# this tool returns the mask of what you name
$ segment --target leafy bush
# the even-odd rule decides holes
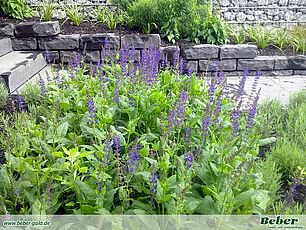
[[[302,54],[306,53],[306,28],[302,26],[296,26],[290,31],[291,33],[291,38],[290,40],[292,48],[293,46],[294,51],[304,53]]]
[[[84,16],[81,12],[80,8],[76,5],[74,5],[72,6],[66,7],[64,8],[68,18],[74,23],[72,24],[79,26],[82,22],[84,18]]]
[[[136,0],[111,0],[112,3],[119,6],[121,9],[126,10],[128,9],[129,5],[135,1]]]
[[[173,43],[180,38],[187,38],[198,43],[199,42],[206,42],[216,44],[222,44],[226,42],[228,38],[228,27],[225,23],[221,21],[220,17],[216,15],[216,12],[212,13],[212,7],[209,5],[199,5],[196,0],[155,0],[151,1],[145,0],[138,0],[133,2],[128,9],[128,13],[131,18],[131,26],[140,28],[143,32],[148,33],[154,31],[158,31],[161,35],[161,36],[166,38]]]
[[[50,21],[52,18],[54,13],[55,7],[55,5],[51,2],[46,2],[42,3],[39,7],[40,13],[41,14],[41,18],[45,21]]]
[[[248,39],[252,42],[253,42],[261,49],[263,49],[272,44],[272,38],[270,30],[269,30],[265,27],[257,25],[256,26],[252,26],[248,28]]]
[[[0,83],[0,108],[4,108],[3,107],[5,104],[9,95],[8,91],[6,87],[3,83]]]
[[[33,15],[31,8],[28,5],[26,1],[27,0],[2,0],[2,2],[0,5],[0,12],[4,13],[4,14],[18,19],[22,19],[32,17]]]
[[[125,11],[119,10],[112,10],[106,7],[102,7],[104,8],[98,8],[97,13],[97,20],[102,23],[105,23],[110,30],[114,30],[116,29],[118,24],[121,25],[122,25],[128,22],[129,20],[128,16]]]
[[[120,50],[120,63],[115,63],[92,66],[90,72],[84,63],[74,62],[75,67],[66,74],[59,75],[47,84],[40,83],[41,94],[37,96],[42,103],[31,103],[35,108],[35,113],[18,112],[13,123],[3,119],[4,128],[9,135],[0,134],[0,146],[6,150],[7,161],[0,169],[0,199],[10,213],[45,214],[95,214],[118,213],[131,214],[135,213],[152,214],[245,214],[265,212],[269,201],[269,192],[262,187],[265,183],[262,172],[254,170],[259,138],[253,131],[252,126],[256,125],[255,114],[258,98],[258,94],[246,112],[241,110],[241,98],[243,91],[243,80],[233,100],[229,98],[224,75],[218,75],[209,79],[200,78],[195,75],[183,75],[175,68],[158,71],[160,53],[156,47],[143,50],[142,61],[135,66],[133,50]]]

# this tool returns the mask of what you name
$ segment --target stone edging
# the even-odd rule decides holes
[[[141,58],[142,49],[150,46],[159,47],[163,58],[166,57],[167,61],[172,62],[178,51],[185,64],[185,71],[190,70],[194,72],[215,72],[215,61],[219,61],[223,70],[230,76],[234,76],[241,75],[246,68],[251,72],[259,70],[268,75],[306,75],[306,55],[286,56],[257,56],[258,52],[257,46],[248,44],[236,45],[223,45],[219,46],[204,44],[187,47],[170,46],[164,47],[161,46],[161,40],[159,34],[142,35],[138,34],[122,35],[121,36],[114,33],[94,34],[85,34],[81,35],[77,34],[67,35],[60,34],[60,26],[58,21],[52,22],[41,22],[21,23],[15,26],[11,24],[0,24],[0,36],[9,36],[12,40],[13,50],[40,51],[49,50],[49,55],[52,63],[69,63],[80,49],[83,53],[86,62],[96,63],[100,63],[103,57],[103,50],[105,41],[108,40],[109,47],[111,50],[111,56],[115,55],[116,51],[122,47],[133,48],[136,50],[136,59]]]

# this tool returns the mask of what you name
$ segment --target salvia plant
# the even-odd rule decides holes
[[[242,110],[243,87],[248,76],[246,71],[238,90],[233,97],[229,97],[224,74],[220,71],[213,77],[200,78],[194,74],[182,74],[178,64],[160,70],[161,56],[159,49],[155,47],[148,47],[143,50],[141,60],[137,63],[135,50],[124,47],[114,59],[104,58],[102,63],[95,66],[86,66],[78,54],[72,62],[67,72],[55,73],[47,82],[41,78],[36,95],[42,103],[27,103],[27,97],[18,94],[18,110],[15,114],[13,123],[3,119],[6,134],[0,133],[0,145],[5,151],[7,161],[0,168],[0,213],[23,214],[181,214],[248,214],[265,212],[270,199],[269,192],[263,189],[264,180],[261,172],[254,167],[257,157],[259,136],[252,131],[256,123],[256,110],[259,93],[254,82],[254,95],[247,110]],[[103,52],[107,53],[107,40]],[[28,110],[23,109],[28,104]]]

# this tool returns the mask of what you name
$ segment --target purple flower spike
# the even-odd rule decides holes
[[[248,114],[246,129],[250,130],[252,127],[254,122],[254,118],[256,114],[258,101],[259,99],[260,89],[257,93],[257,94],[253,102],[253,103],[250,108]]]
[[[243,74],[243,76],[240,81],[238,87],[238,89],[236,97],[236,101],[239,101],[243,95],[244,93],[244,89],[247,78],[249,74],[248,70],[245,70]]]
[[[46,96],[46,87],[45,82],[40,76],[39,84],[40,82],[41,96],[44,96],[42,97]]]
[[[17,91],[17,96],[16,100],[18,109],[19,112],[23,112],[24,110],[24,101],[22,95],[20,95]]]
[[[49,208],[52,208],[53,204],[53,190],[51,189],[49,189]]]
[[[232,113],[231,116],[232,126],[233,134],[234,138],[237,137],[240,125],[239,121],[238,120],[241,114],[241,110],[240,109],[242,104],[242,100],[241,99],[238,105]]]
[[[189,143],[190,141],[191,135],[191,131],[189,127],[187,126],[185,130],[185,132],[184,137],[186,142]]]
[[[128,154],[128,163],[127,161],[129,171],[132,173],[134,173],[136,171],[137,163],[140,159],[140,156],[138,152],[137,147],[133,147],[131,151]]]
[[[116,152],[119,153],[121,148],[120,145],[120,135],[115,135],[113,139],[115,147]]]
[[[185,92],[182,88],[180,91],[180,100],[176,113],[177,111],[177,119],[175,123],[175,124],[177,127],[181,127],[182,124],[185,118],[185,103],[187,100],[187,95],[186,90]]]
[[[87,100],[88,110],[91,120],[91,124],[95,123],[93,124],[95,124],[99,123],[97,121],[97,112],[95,108],[95,104],[93,98],[91,98]]]
[[[158,183],[157,185],[158,180],[158,176],[157,171],[155,167],[153,167],[152,171],[151,169],[151,174],[149,178],[150,186],[150,191],[152,196],[155,196],[157,194],[158,188]]]
[[[260,78],[262,75],[260,71],[256,71],[255,77],[251,87],[251,98],[253,97],[256,92],[257,86],[258,86],[258,82]]]
[[[194,161],[194,157],[192,153],[189,152],[185,154],[184,159],[185,164],[186,168],[190,169],[192,166]]]
[[[203,119],[202,124],[202,133],[204,140],[205,142],[208,135],[209,125],[210,125],[212,116],[209,114],[208,113],[205,117],[205,119]]]
[[[119,90],[117,86],[114,93],[114,97],[113,101],[116,103],[120,102],[119,101]]]
[[[51,63],[50,51],[47,49],[45,51],[45,59],[48,65],[52,64]]]

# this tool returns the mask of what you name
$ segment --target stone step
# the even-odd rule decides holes
[[[1,39],[0,37],[0,57],[12,51],[12,47],[11,40],[10,38],[3,38]]]
[[[8,88],[9,92],[13,92],[39,72],[46,66],[46,62],[43,56],[40,52],[13,51],[1,57],[0,58],[0,72],[1,80],[4,81]]]
[[[25,89],[27,84],[39,84],[40,80],[41,79],[42,79],[46,82],[48,81],[48,77],[51,77],[53,74],[50,66],[45,66],[41,71],[36,74],[22,85],[11,93],[12,95],[16,95],[18,91],[19,93],[21,92]]]

